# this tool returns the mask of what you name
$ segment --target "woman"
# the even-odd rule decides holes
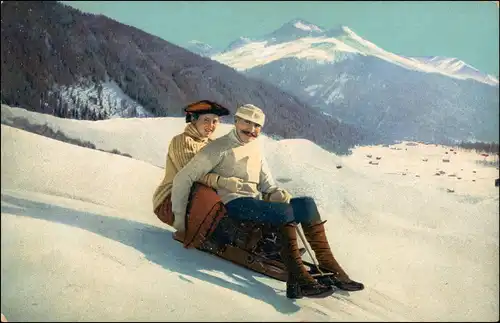
[[[219,117],[229,115],[229,110],[214,102],[205,100],[189,104],[184,110],[186,113],[186,125],[184,132],[172,138],[168,150],[167,154],[164,178],[153,194],[153,208],[154,212],[162,222],[172,226],[174,221],[174,217],[171,207],[171,193],[173,180],[175,176],[207,143],[211,141],[211,136],[215,131],[219,123]],[[236,191],[241,184],[241,180],[236,178],[226,178],[212,173],[208,173],[199,180],[199,182],[216,190],[223,188],[230,191]]]

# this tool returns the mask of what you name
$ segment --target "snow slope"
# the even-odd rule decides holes
[[[163,118],[146,118],[148,127],[142,127],[144,121],[140,118],[130,118],[126,119],[116,118],[110,120],[90,121],[58,118],[50,115],[30,112],[24,109],[2,105],[1,115],[2,123],[12,126],[16,118],[21,118],[34,125],[47,125],[55,131],[61,131],[71,138],[86,140],[95,144],[96,148],[110,151],[116,149],[123,153],[127,153],[138,159],[159,167],[164,167],[166,149],[171,138],[182,131],[185,127],[184,118],[167,117]],[[221,132],[230,126],[223,125],[217,129],[215,136],[219,136]]]
[[[1,249],[1,311],[11,321],[49,320],[166,321],[340,321],[497,320],[499,315],[498,190],[492,184],[499,170],[477,164],[478,154],[459,151],[447,165],[440,163],[445,148],[433,146],[360,147],[350,156],[341,157],[330,154],[309,141],[300,139],[277,141],[263,137],[263,143],[275,178],[295,195],[308,194],[316,198],[326,223],[328,236],[338,259],[352,277],[365,283],[366,289],[360,292],[340,292],[329,298],[317,300],[305,299],[292,301],[285,298],[283,284],[195,250],[185,250],[171,238],[171,228],[162,224],[151,211],[151,194],[163,176],[163,170],[155,165],[164,154],[170,138],[183,128],[184,122],[174,118],[111,120],[92,122],[52,118],[52,124],[94,143],[125,150],[137,159],[133,159],[59,142],[2,124],[1,129]],[[463,169],[463,179],[433,176],[437,166],[449,173]],[[378,166],[368,164],[366,153],[383,156]],[[447,193],[445,189],[454,184],[455,194]],[[29,112],[35,120],[41,115]],[[219,135],[230,129],[225,125]],[[407,169],[407,176],[397,174]],[[10,108],[3,107],[2,116]],[[429,162],[420,161],[424,155]]]
[[[429,61],[398,55],[383,49],[358,35],[348,27],[343,26],[327,31],[315,25],[296,19],[286,24],[272,34],[253,41],[242,42],[240,47],[233,46],[228,50],[213,56],[213,59],[241,71],[264,65],[283,58],[299,58],[311,60],[320,63],[332,63],[351,58],[356,55],[377,57],[388,62],[411,70],[429,73],[436,73],[459,79],[473,79],[486,84],[499,85],[498,79],[491,75],[484,75],[480,73],[471,73],[459,68],[449,68],[449,66],[443,66],[443,62],[437,64],[433,61]],[[449,61],[453,61],[455,65],[466,65],[466,63],[455,58],[444,58]]]

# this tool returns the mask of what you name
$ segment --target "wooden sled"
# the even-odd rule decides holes
[[[187,248],[194,248],[212,254],[246,268],[281,281],[286,282],[288,274],[285,266],[281,259],[280,252],[282,242],[277,228],[269,224],[236,220],[227,216],[225,207],[214,190],[200,183],[195,183],[191,190],[188,208],[189,213],[187,234],[183,235],[174,233],[173,238],[182,243]],[[332,273],[319,273],[313,263],[303,261],[313,276],[320,282],[328,278]],[[300,250],[304,253],[305,249]],[[327,281],[323,282],[332,283]]]
[[[201,246],[196,249],[210,253],[241,266],[281,281],[286,281],[287,277],[287,272],[285,266],[281,260],[279,254],[279,240],[278,236],[271,228],[267,228],[263,225],[249,222],[238,222],[225,216],[220,221],[213,233],[208,236]],[[180,242],[184,241],[183,236],[174,233],[174,239]]]
[[[281,281],[286,282],[288,273],[285,266],[280,257],[281,240],[276,228],[269,225],[247,221],[244,222],[235,220],[224,216],[220,221],[215,230],[206,239],[201,246],[196,249],[212,254],[246,268],[267,276]],[[303,263],[308,267],[311,275],[321,282],[331,276],[331,273],[319,273],[312,263],[303,260]],[[183,242],[183,236],[175,233],[172,235],[176,241]],[[302,254],[306,251],[302,248],[301,252]]]

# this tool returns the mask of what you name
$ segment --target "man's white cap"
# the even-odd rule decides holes
[[[261,126],[263,126],[265,121],[265,115],[263,111],[261,109],[254,105],[250,104],[246,104],[239,107],[234,115],[241,118],[255,123]]]

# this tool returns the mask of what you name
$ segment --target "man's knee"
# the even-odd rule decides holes
[[[321,219],[315,200],[311,197],[299,197],[291,199],[290,203],[293,209],[295,219],[300,222],[304,223],[308,223],[317,221],[321,220]]]
[[[285,220],[283,224],[286,223],[295,222],[295,219],[293,207],[289,204],[287,204],[287,206],[285,210],[284,220]]]
[[[303,197],[297,197],[293,198],[290,200],[290,204],[295,205],[300,205],[306,207],[316,207],[316,204],[314,198],[307,196]]]
[[[286,203],[268,202],[265,203],[269,203],[269,212],[273,223],[279,225],[289,223],[295,221],[293,208],[290,204]]]

